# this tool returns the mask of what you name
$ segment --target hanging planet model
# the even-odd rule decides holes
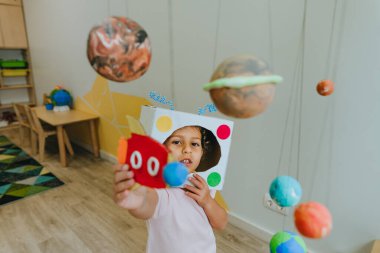
[[[151,48],[147,33],[137,22],[125,17],[108,17],[103,24],[93,27],[89,33],[87,45],[87,56],[90,63],[96,72],[107,79],[118,82],[127,82],[141,77],[147,70],[150,64],[151,58]]]
[[[275,94],[275,85],[283,80],[282,76],[273,75],[267,63],[257,57],[245,55],[231,57],[225,60],[217,67],[212,76],[210,82],[203,86],[204,90],[209,91],[211,98],[219,111],[228,116],[239,118],[248,118],[253,117],[265,111],[272,101]]]
[[[302,196],[302,189],[300,184],[297,180],[292,177],[288,176],[277,176],[272,182],[270,186],[269,192],[271,197],[279,206],[284,207],[291,207],[297,205],[300,200]]]
[[[317,85],[316,89],[318,93],[322,96],[326,96],[331,95],[334,91],[334,82],[330,80],[321,80]]]
[[[317,202],[310,202],[302,203],[298,205],[294,212],[294,219],[295,225],[300,234],[306,237],[316,239],[321,238],[327,236],[330,232],[332,228],[332,217],[328,209],[323,205]]]
[[[306,245],[302,238],[295,233],[287,231],[280,231],[275,234],[271,239],[270,244],[270,253],[306,253],[307,251]]]

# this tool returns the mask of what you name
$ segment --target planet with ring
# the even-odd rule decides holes
[[[253,117],[265,111],[271,103],[275,94],[275,85],[283,80],[282,76],[273,75],[269,66],[265,61],[254,56],[246,55],[237,55],[229,58],[225,60],[217,67],[212,76],[209,83],[205,84],[202,89],[209,92],[210,96],[218,110],[225,115],[237,118],[248,118]]]

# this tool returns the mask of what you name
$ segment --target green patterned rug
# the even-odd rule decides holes
[[[51,189],[64,184],[63,182],[59,180],[56,176],[46,169],[40,164],[21,149],[8,140],[5,136],[0,136],[0,205],[6,204],[26,197],[38,193]]]

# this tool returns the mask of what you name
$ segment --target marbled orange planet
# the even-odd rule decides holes
[[[89,33],[87,45],[87,56],[90,63],[96,72],[107,79],[118,82],[127,82],[141,77],[147,70],[150,64],[151,58],[151,48],[147,33],[137,22],[125,17],[109,17],[103,24],[93,27]]]
[[[294,212],[294,219],[295,225],[300,234],[306,237],[317,239],[317,238],[321,238],[327,236],[330,232],[332,228],[332,217],[328,209],[323,205],[317,202],[308,202],[299,204]]]

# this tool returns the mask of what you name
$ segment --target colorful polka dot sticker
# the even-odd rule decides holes
[[[223,140],[224,140],[230,137],[231,131],[230,127],[228,125],[222,124],[224,125],[220,125],[217,129],[217,134],[218,138],[222,139]]]
[[[214,187],[220,184],[221,180],[221,175],[217,172],[213,172],[209,174],[207,178],[207,182],[209,186]]]
[[[172,128],[173,124],[172,119],[168,116],[162,116],[157,119],[156,124],[157,129],[161,132],[167,132]]]

